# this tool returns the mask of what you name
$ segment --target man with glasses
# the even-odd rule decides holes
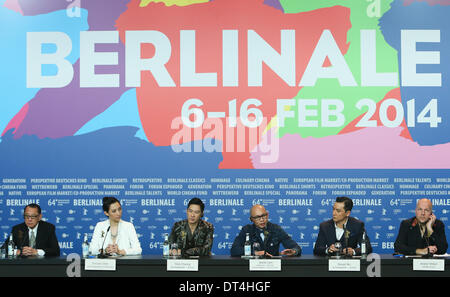
[[[22,256],[60,256],[60,250],[55,231],[55,227],[54,225],[41,220],[42,218],[41,209],[39,205],[35,204],[28,204],[24,210],[24,223],[14,226],[12,230],[13,239],[18,248],[18,254]],[[9,238],[5,242],[4,246],[8,246]]]
[[[203,216],[205,206],[201,199],[195,197],[190,200],[187,207],[187,219],[175,223],[169,237],[169,242],[171,245],[171,255],[180,255],[185,257],[194,256],[210,256],[212,247],[214,228],[212,224],[201,219]],[[175,243],[177,248],[173,248]]]
[[[249,238],[256,256],[265,256],[270,257],[282,255],[289,256],[301,256],[301,247],[278,225],[269,222],[269,214],[263,205],[254,205],[250,211],[250,219],[253,224],[249,224],[243,227],[238,235],[235,239],[231,249],[231,256],[236,257],[244,255],[244,246],[246,239],[246,234],[249,233]],[[279,253],[279,247],[281,243],[285,249]]]
[[[432,210],[432,204],[430,200],[425,198],[418,200],[415,211],[416,217],[402,221],[400,226],[399,233],[395,242],[394,247],[396,253],[407,255],[424,255],[445,254],[447,250],[448,246],[445,233],[445,227],[443,222],[437,219]]]

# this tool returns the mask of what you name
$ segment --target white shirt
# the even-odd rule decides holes
[[[335,222],[336,238],[339,242],[344,234],[344,229],[346,227],[348,220],[343,224],[344,228],[340,228],[336,225],[336,223]],[[326,254],[329,254],[328,249],[325,250]],[[356,253],[353,249],[353,255],[357,254]]]
[[[339,228],[335,223],[336,234],[336,238],[339,242],[342,237],[344,233],[344,229],[343,228]]]
[[[120,220],[118,227],[118,232],[116,242],[120,250],[125,250],[126,255],[139,255],[143,252],[139,241],[133,224],[122,220]],[[111,237],[111,230],[107,231],[110,226],[110,222],[108,218],[107,220],[97,223],[93,235],[90,245],[90,252],[94,255],[98,255],[103,244],[103,249],[105,249],[109,244],[113,244],[113,241]]]
[[[39,223],[33,228],[35,229],[32,229],[28,227],[28,232],[29,230],[28,236],[29,234],[29,242],[30,244],[32,230],[34,232],[35,240],[35,245],[36,243],[37,235]],[[38,256],[45,256],[45,251],[41,249],[37,249]]]
[[[339,242],[344,234],[344,228],[339,228],[336,224],[335,222],[336,238]],[[348,220],[342,225],[345,227],[346,227],[346,225],[348,221]],[[327,254],[329,253],[328,249],[326,249],[325,252]],[[355,255],[355,251],[353,251],[354,256]]]

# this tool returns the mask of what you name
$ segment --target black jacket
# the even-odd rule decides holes
[[[438,250],[436,254],[445,254],[447,250],[448,246],[445,233],[445,227],[443,222],[439,220],[436,220],[433,226],[433,234],[428,238],[425,236],[422,238],[420,231],[420,227],[416,218],[413,218],[402,221],[400,226],[399,233],[395,242],[394,245],[395,252],[402,254],[409,255],[416,254],[416,249],[421,249],[426,248],[429,246],[436,246]]]
[[[54,225],[41,220],[38,225],[36,241],[36,249],[44,250],[46,257],[56,256],[60,256],[60,249],[56,235]],[[22,247],[29,246],[29,235],[28,228],[25,223],[17,225],[12,228],[13,240],[18,248],[21,249]],[[4,244],[4,247],[8,246],[9,236]]]
[[[349,217],[345,228],[349,231],[348,242],[347,247],[345,244],[345,233],[340,240],[337,240],[335,224],[333,220],[329,220],[321,223],[319,233],[315,244],[313,254],[321,256],[326,256],[326,250],[333,244],[337,242],[341,242],[343,248],[349,247],[355,250],[356,255],[360,255],[362,250],[358,246],[362,241],[363,232],[365,231],[364,224],[363,222],[352,217]],[[372,251],[371,243],[366,231],[366,253],[370,254]]]

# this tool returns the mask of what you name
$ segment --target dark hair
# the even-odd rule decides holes
[[[344,205],[344,209],[347,213],[347,211],[351,211],[353,207],[353,201],[349,198],[344,196],[342,197],[338,197],[336,198],[336,202],[342,203],[343,201]]]
[[[189,206],[193,204],[195,205],[199,205],[201,209],[202,214],[204,211],[205,206],[201,199],[200,199],[196,197],[195,197],[191,199],[188,204],[187,208],[189,208]]]
[[[119,203],[120,204],[119,200],[114,197],[104,197],[103,200],[103,209],[105,212],[109,212],[110,206],[115,203]]]
[[[37,204],[32,203],[32,204],[27,205],[24,209],[24,214],[25,212],[27,207],[33,208],[37,208],[38,212],[38,214],[41,214],[41,207]]]

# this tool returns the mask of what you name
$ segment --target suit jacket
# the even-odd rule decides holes
[[[38,225],[36,241],[36,248],[44,251],[46,257],[56,256],[60,256],[60,249],[56,235],[55,230],[55,226],[52,224],[41,220]],[[17,225],[12,228],[13,240],[18,247],[20,249],[26,246],[29,246],[29,230],[25,223]],[[5,248],[9,242],[9,236],[4,244]]]
[[[169,244],[177,243],[179,249],[181,249],[183,256],[207,256],[211,255],[211,251],[213,240],[214,228],[212,224],[201,219],[196,229],[192,235],[193,236],[192,243],[188,242],[188,231],[189,226],[187,220],[181,220],[183,221],[176,222],[173,227],[171,233],[169,237]]]
[[[427,239],[424,235],[423,239],[420,232],[420,227],[418,223],[416,217],[402,221],[400,226],[399,233],[395,242],[394,245],[395,252],[402,254],[409,255],[416,254],[416,249],[422,249],[428,246],[437,246],[437,254],[445,254],[447,250],[448,246],[445,233],[445,227],[443,222],[439,220],[436,220],[433,229],[433,234]]]
[[[362,240],[363,233],[365,230],[363,222],[352,217],[349,217],[345,228],[349,231],[348,246],[345,246],[345,233],[340,240],[337,240],[335,224],[332,219],[321,223],[319,233],[315,244],[313,253],[316,255],[323,256],[327,255],[326,250],[333,244],[337,242],[341,242],[343,248],[349,247],[355,250],[356,255],[361,255],[361,250],[358,246]],[[366,250],[367,254],[371,254],[372,250],[369,238],[366,231]]]
[[[120,250],[124,249],[127,255],[140,255],[142,251],[135,229],[132,223],[120,220],[118,227],[118,234],[116,242]],[[107,231],[110,226],[110,222],[108,218],[106,221],[98,222],[94,230],[93,236],[90,245],[90,250],[91,254],[96,255],[100,254],[99,250],[103,247],[105,250],[108,245],[113,243],[111,236],[111,231]]]
[[[230,252],[232,257],[236,257],[244,255],[244,246],[246,238],[246,233],[249,233],[251,245],[256,242],[260,244],[260,250],[264,250],[268,253],[274,256],[279,256],[279,247],[281,243],[285,249],[292,249],[296,251],[296,256],[301,256],[301,247],[278,225],[268,222],[266,228],[265,240],[261,238],[260,234],[265,232],[257,228],[254,224],[250,224],[243,227],[238,235],[234,241]],[[267,243],[264,245],[264,241]]]

